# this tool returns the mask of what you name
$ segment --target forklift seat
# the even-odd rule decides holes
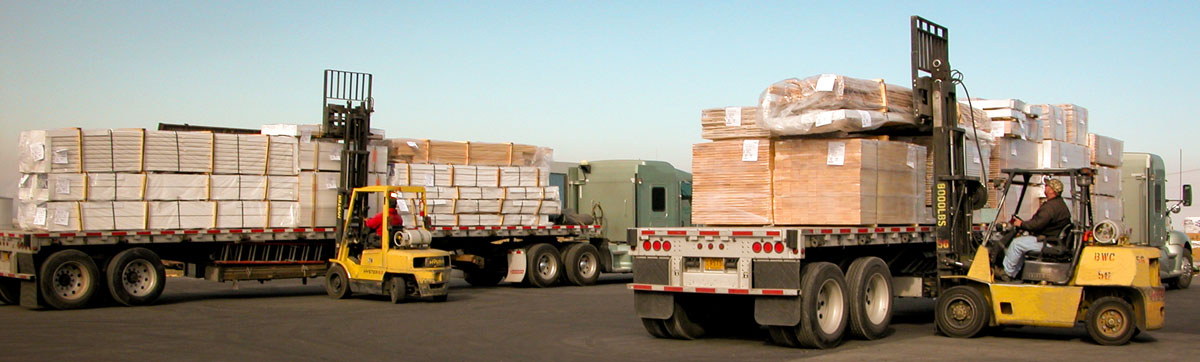
[[[1043,281],[1056,284],[1065,284],[1070,281],[1071,274],[1074,243],[1071,234],[1074,225],[1068,224],[1055,240],[1048,239],[1043,241],[1043,249],[1026,253],[1021,272],[1021,279],[1028,281]]]

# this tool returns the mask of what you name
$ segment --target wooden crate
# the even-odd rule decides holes
[[[782,225],[831,225],[840,224],[861,225],[878,223],[877,211],[877,150],[879,141],[859,139],[791,139],[775,141],[774,202],[775,223]]]
[[[723,108],[707,109],[702,111],[701,120],[701,138],[712,140],[747,138],[763,138],[771,136],[769,131],[759,127],[758,120],[759,107],[727,107]]]
[[[773,143],[767,138],[754,138],[716,141],[694,144],[692,157],[693,183],[692,218],[694,224],[709,225],[766,225],[773,224],[771,183]]]

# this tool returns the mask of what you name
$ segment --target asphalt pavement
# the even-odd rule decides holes
[[[29,310],[16,306],[0,306],[0,360],[290,360],[487,360],[492,361],[573,360],[782,360],[816,358],[822,360],[1107,360],[1119,359],[1193,360],[1200,355],[1200,288],[1167,292],[1168,318],[1165,329],[1141,333],[1128,346],[1106,347],[1089,343],[1082,325],[1072,329],[1008,328],[980,338],[953,339],[933,334],[933,302],[926,299],[899,299],[890,336],[876,341],[849,340],[835,350],[809,350],[780,347],[766,342],[766,331],[752,327],[723,331],[718,336],[692,341],[656,339],[647,334],[634,313],[632,292],[626,289],[627,275],[604,276],[599,286],[583,287],[528,288],[505,285],[480,289],[455,279],[448,302],[411,302],[394,306],[384,297],[358,296],[344,301],[327,298],[318,278],[303,286],[298,280],[232,285],[185,278],[171,278],[158,304],[144,307],[101,306],[71,311]]]

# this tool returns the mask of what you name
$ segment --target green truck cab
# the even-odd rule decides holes
[[[1171,228],[1170,214],[1179,212],[1181,207],[1191,205],[1191,185],[1183,185],[1182,200],[1167,200],[1165,189],[1167,180],[1165,166],[1161,157],[1155,154],[1128,152],[1124,154],[1121,170],[1122,203],[1124,218],[1124,225],[1131,244],[1154,247],[1160,250],[1160,277],[1165,284],[1174,288],[1187,288],[1190,284],[1193,273],[1193,254],[1186,234]]]

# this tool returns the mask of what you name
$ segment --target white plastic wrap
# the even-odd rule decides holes
[[[86,192],[86,197],[88,201],[130,201],[143,200],[146,189],[146,174],[119,173],[94,173],[88,174],[87,179],[88,190]]]
[[[273,201],[299,201],[299,176],[267,176],[267,199]]]
[[[1121,194],[1121,172],[1119,168],[1106,167],[1102,166],[1094,166],[1095,173],[1092,191],[1095,194],[1113,196],[1118,198]]]
[[[205,200],[209,199],[209,176],[200,174],[147,174],[146,182],[145,200],[152,201]]]
[[[1060,104],[1058,105],[1063,111],[1066,128],[1066,140],[1071,143],[1084,145],[1088,145],[1088,111],[1086,108],[1072,104]]]
[[[150,201],[149,206],[149,228],[154,230],[175,229],[210,229],[215,227],[215,217],[217,203],[213,201]]]
[[[82,139],[80,130],[76,128],[70,129],[42,130],[22,131],[18,137],[18,171],[24,173],[78,173],[83,172],[82,164],[80,156]]]
[[[300,204],[296,202],[264,201],[219,201],[217,207],[217,228],[285,228],[298,226],[301,214]]]
[[[458,190],[458,198],[463,199],[500,199],[505,198],[505,191],[503,188],[493,187],[460,187]]]
[[[156,172],[212,173],[213,142],[214,142],[213,134],[209,132],[161,131],[147,130],[145,134],[145,171]]]
[[[222,174],[265,175],[267,171],[268,136],[253,134],[215,134],[213,174]]]
[[[143,172],[143,150],[145,138],[144,129],[95,129],[93,130],[84,130],[82,138],[83,150],[81,154],[84,171],[90,173],[117,172]]]
[[[45,231],[56,232],[79,231],[81,224],[79,213],[79,202],[19,202],[16,206],[17,226],[23,230],[34,231]]]
[[[558,200],[513,200],[509,199],[503,201],[501,212],[505,214],[534,214],[557,215],[561,213],[561,206]]]
[[[530,200],[555,200],[559,199],[559,188],[556,186],[549,186],[545,187],[513,187],[507,188],[507,199]]]
[[[338,193],[338,185],[340,174],[336,172],[302,172],[299,178],[299,225],[305,227],[331,227],[336,225],[336,201]]]
[[[1094,164],[1112,167],[1120,167],[1123,162],[1123,141],[1118,139],[1093,134],[1089,134],[1088,146],[1091,153],[1091,162]]]
[[[1089,150],[1086,146],[1060,141],[1054,141],[1048,140],[1042,142],[1039,148],[1039,168],[1076,168],[1087,167],[1090,163],[1090,154]]]
[[[210,175],[210,200],[265,200],[267,197],[267,176],[243,175]]]
[[[970,101],[975,107],[986,110],[999,109],[1006,109],[1025,110],[1027,106],[1024,102],[1018,99],[986,99],[972,98]]]
[[[81,210],[82,230],[138,230],[147,228],[147,203],[140,201],[93,201],[93,202],[80,202]]]
[[[1067,141],[1067,135],[1066,118],[1064,110],[1058,106],[1046,104],[1036,104],[1034,105],[1028,105],[1027,114],[1034,116],[1041,121],[1043,127],[1042,136],[1043,140],[1048,140]]]
[[[300,162],[300,168],[304,171],[311,171],[315,170],[324,171],[340,171],[341,155],[344,149],[344,145],[338,142],[330,140],[313,140],[310,142],[299,142]]]
[[[299,162],[299,151],[297,138],[286,136],[271,136],[268,140],[268,148],[269,152],[268,157],[266,175],[294,176],[300,171]]]
[[[546,226],[551,225],[548,215],[522,215],[504,214],[502,217],[502,225],[507,226]]]
[[[86,189],[86,174],[66,173],[52,173],[50,174],[22,174],[18,182],[18,199],[22,201],[37,201],[41,202],[52,201],[81,201],[85,199]]]
[[[538,167],[500,167],[499,186],[505,187],[522,186],[528,187],[531,186],[544,186],[549,184],[549,169]]]

